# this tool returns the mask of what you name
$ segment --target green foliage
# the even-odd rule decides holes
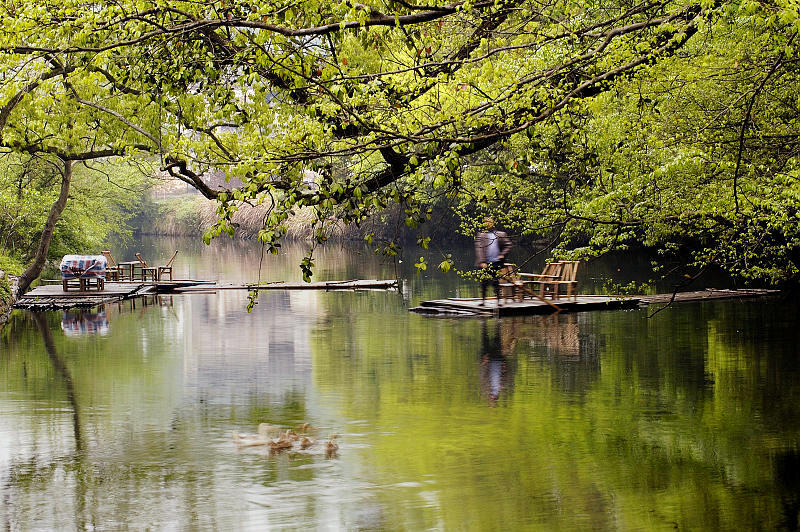
[[[218,201],[218,221],[204,234],[204,241],[237,231],[233,218],[243,204],[264,205],[269,211],[258,237],[271,253],[278,253],[288,217],[299,209],[311,208],[317,243],[325,241],[324,225],[331,219],[357,225],[393,204],[403,208],[405,225],[414,229],[431,219],[430,206],[445,197],[456,203],[464,234],[474,234],[476,219],[489,212],[511,233],[550,240],[555,256],[586,258],[641,245],[662,251],[664,267],[680,261],[697,271],[714,265],[747,279],[777,283],[798,279],[800,250],[796,221],[798,195],[797,5],[749,2],[577,3],[567,0],[549,4],[508,1],[452,5],[440,0],[429,6],[303,2],[290,5],[229,1],[223,6],[209,2],[124,0],[110,4],[21,5],[7,15],[0,43],[0,68],[15,75],[0,79],[0,145],[17,153],[49,153],[62,157],[157,156],[163,169]],[[232,190],[210,187],[205,176],[224,171]],[[25,213],[25,224],[36,225],[36,213]],[[310,279],[311,255],[300,269]],[[85,223],[70,215],[70,227]]]
[[[12,296],[11,289],[11,285],[7,274],[2,274],[0,277],[0,307],[5,307],[5,303],[11,300]]]
[[[249,289],[247,296],[248,302],[246,306],[247,313],[251,313],[253,309],[258,302],[259,290],[255,289]]]
[[[427,269],[427,262],[426,264],[425,259],[422,255],[414,265],[418,275]]]
[[[609,280],[602,286],[601,293],[616,295],[639,295],[652,293],[653,291],[648,284],[634,281],[625,284]]]
[[[15,256],[4,253],[5,252],[0,251],[0,270],[4,271],[7,274],[15,275],[19,275],[24,269],[24,264],[18,260]]]
[[[795,31],[759,6],[754,16],[743,18],[738,10],[712,18],[714,32],[693,38],[678,55],[666,58],[616,83],[614,89],[574,105],[544,127],[534,128],[509,140],[504,151],[474,160],[464,179],[472,194],[464,197],[459,209],[464,234],[473,234],[482,214],[490,213],[512,232],[549,240],[556,246],[552,254],[556,258],[587,258],[643,246],[658,251],[657,273],[673,273],[676,267],[693,276],[714,266],[746,280],[778,285],[800,279],[800,236],[797,223],[800,116],[795,94],[800,70],[787,51],[794,43]]]
[[[70,189],[70,200],[57,225],[49,251],[49,257],[54,260],[68,253],[96,253],[106,246],[107,239],[112,233],[123,238],[131,231],[125,224],[144,189],[146,178],[140,169],[113,162],[76,166]],[[56,166],[44,158],[17,157],[9,155],[0,160],[0,247],[3,251],[0,268],[19,274],[24,264],[35,250],[45,221],[52,204],[57,198],[60,179]]]

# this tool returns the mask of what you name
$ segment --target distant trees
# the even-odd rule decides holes
[[[15,154],[6,154],[0,158],[0,266],[7,271],[10,262],[12,273],[21,274],[17,284],[21,293],[43,272],[49,252],[64,254],[87,248],[97,250],[111,232],[124,237],[127,233],[124,222],[147,185],[145,173],[140,169],[106,161],[94,162],[65,160],[49,155],[28,156]]]
[[[796,39],[799,9],[793,3],[723,2],[543,2],[516,0],[416,3],[401,1],[340,2],[173,2],[124,0],[108,5],[67,1],[52,5],[7,2],[0,44],[0,146],[17,153],[50,153],[67,160],[97,156],[156,157],[164,170],[220,202],[220,219],[206,237],[234,231],[230,217],[240,203],[266,204],[270,210],[258,238],[275,252],[290,212],[299,207],[313,208],[319,242],[331,216],[353,224],[393,203],[401,205],[411,226],[427,219],[426,200],[447,195],[465,215],[491,210],[516,232],[550,237],[561,253],[588,256],[632,245],[655,246],[666,254],[690,258],[696,272],[713,263],[750,278],[784,281],[797,278],[797,100],[791,89],[797,78]],[[214,168],[241,180],[242,186],[224,193],[207,185],[202,176]],[[310,254],[301,266],[308,278],[313,264]]]

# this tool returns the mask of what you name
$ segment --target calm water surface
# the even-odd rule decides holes
[[[263,292],[252,314],[246,313],[246,293],[235,291],[156,298],[107,306],[102,312],[16,313],[0,338],[0,527],[12,530],[95,529],[208,529],[573,530],[796,529],[800,507],[800,386],[797,306],[781,300],[682,304],[648,319],[648,311],[614,311],[503,319],[432,319],[407,312],[423,298],[476,295],[477,287],[454,276],[414,276],[412,256],[398,264],[384,263],[367,252],[332,246],[317,255],[317,279],[402,278],[400,292]],[[259,248],[250,244],[220,242],[207,247],[183,240],[139,244],[153,263],[180,249],[175,276],[252,281],[258,279]],[[261,422],[288,428],[310,422],[315,428],[315,446],[272,454],[262,447],[236,448],[232,433],[255,433]],[[302,246],[287,246],[284,255],[264,258],[261,281],[298,280]],[[618,272],[619,265],[587,265],[581,273],[584,292]],[[338,433],[339,452],[328,457],[321,442]]]

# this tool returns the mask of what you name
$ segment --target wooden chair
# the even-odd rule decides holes
[[[506,263],[499,273],[499,279],[501,291],[501,298],[506,299],[518,300],[522,301],[524,297],[524,293],[522,289],[522,282],[517,268],[514,264]]]
[[[149,276],[152,281],[158,281],[158,269],[155,267],[150,267],[147,263],[142,257],[140,253],[135,254],[141,265],[141,280],[145,282]]]
[[[549,269],[550,263],[546,266],[545,271],[553,272],[552,275],[540,275],[538,279],[531,282],[538,284],[540,296],[545,298],[548,294],[554,300],[560,299],[562,288],[565,288],[567,298],[577,299],[577,272],[580,261],[561,261],[557,263],[551,263],[555,266]],[[521,274],[527,276],[532,274]],[[554,277],[557,271],[558,276]]]
[[[560,279],[552,283],[554,286],[554,295],[555,299],[559,298],[562,287],[565,288],[566,296],[568,299],[572,298],[577,300],[577,272],[580,261],[562,261],[563,266]]]
[[[519,275],[521,280],[528,290],[538,294],[540,298],[545,299],[548,295],[553,299],[558,299],[557,286],[553,283],[560,280],[563,268],[563,262],[546,263],[546,264],[541,274],[521,273]]]
[[[106,279],[110,281],[119,281],[124,279],[124,271],[122,267],[118,264],[112,255],[111,252],[106,250],[101,252],[106,259],[108,263],[106,274]]]
[[[168,274],[170,280],[173,280],[172,274],[173,270],[172,265],[178,253],[178,250],[176,250],[172,257],[168,261],[165,266],[159,266],[157,269],[157,274],[158,280],[161,280],[165,274]]]

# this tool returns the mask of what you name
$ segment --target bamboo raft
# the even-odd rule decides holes
[[[541,300],[537,299],[511,300],[504,300],[500,307],[494,298],[487,298],[485,305],[481,305],[481,298],[457,298],[423,301],[420,306],[408,309],[419,314],[438,316],[483,316],[487,315],[504,316],[542,314],[557,312],[574,312],[600,310],[631,309],[654,304],[668,304],[672,302],[683,302],[750,298],[776,295],[780,291],[759,289],[719,290],[714,288],[700,291],[651,295],[627,296],[582,295],[571,299]]]
[[[56,284],[52,281],[37,287],[23,295],[14,305],[15,309],[39,311],[48,310],[65,310],[75,308],[91,308],[99,305],[149,295],[164,294],[214,293],[220,290],[343,290],[392,289],[397,287],[397,280],[363,280],[329,281],[306,283],[290,283],[280,282],[264,284],[221,284],[216,281],[192,280],[175,280],[146,282],[138,281],[106,282],[104,290],[64,291],[60,281]]]
[[[22,296],[14,305],[14,309],[41,310],[56,310],[76,308],[90,308],[103,304],[147,295],[164,294],[214,293],[220,290],[380,290],[395,289],[398,285],[398,280],[354,280],[299,283],[234,284],[200,280],[175,280],[151,282],[107,282],[103,291],[64,291],[60,284],[47,284],[39,286]],[[584,295],[571,299],[546,300],[528,299],[521,301],[506,300],[499,308],[494,299],[487,299],[486,306],[481,306],[479,298],[459,298],[425,301],[409,311],[430,315],[469,316],[492,315],[504,316],[597,310],[630,309],[648,305],[678,302],[752,298],[778,294],[777,290],[748,289],[730,290],[707,289],[702,291],[636,296],[614,296]]]
[[[661,294],[645,296],[639,296],[642,305],[665,304],[672,302],[674,297],[674,302],[702,301],[720,299],[739,299],[760,297],[780,294],[780,290],[758,289],[719,289],[709,288],[709,289],[698,291]]]
[[[28,292],[18,299],[14,305],[14,309],[20,309],[37,311],[69,309],[74,308],[91,308],[102,304],[120,301],[148,293],[145,283],[128,283],[106,282],[104,290],[99,291],[95,290],[85,291],[64,291],[61,284],[41,285]]]
[[[397,288],[398,280],[344,280],[342,281],[323,281],[306,283],[302,282],[276,282],[261,284],[249,284],[245,285],[231,284],[215,284],[211,286],[199,286],[175,289],[175,293],[193,293],[223,290],[254,290],[258,291],[271,290],[323,290],[327,291],[338,290],[383,290]]]

